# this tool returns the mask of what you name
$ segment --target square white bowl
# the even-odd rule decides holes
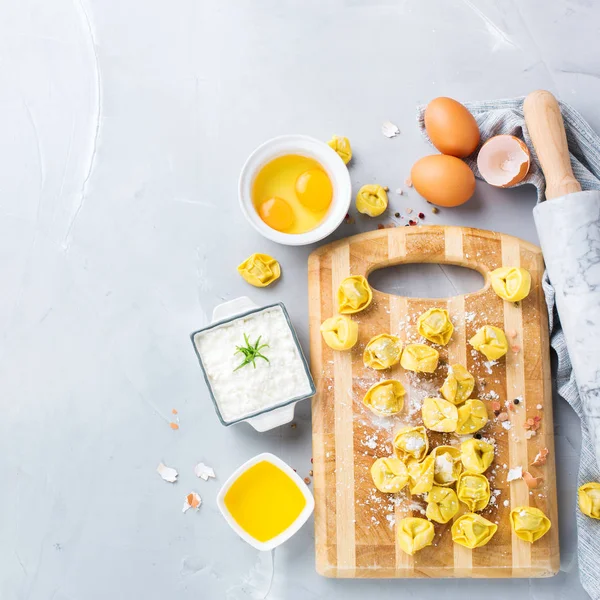
[[[215,410],[220,421],[223,425],[228,426],[247,421],[256,431],[264,432],[292,421],[294,416],[295,405],[299,402],[315,396],[316,390],[309,366],[286,308],[283,303],[277,303],[260,307],[247,297],[243,296],[216,306],[213,312],[211,324],[194,332],[190,336],[197,357]],[[214,393],[198,347],[195,339],[198,334],[251,314],[260,312],[276,306],[280,307],[284,315],[294,341],[310,386],[310,390],[308,394],[286,399],[280,403],[268,406],[256,412],[231,421],[224,420]]]
[[[226,481],[217,495],[217,505],[224,518],[230,526],[242,539],[255,548],[261,551],[269,551],[282,544],[293,536],[306,522],[314,510],[314,499],[308,487],[292,468],[276,456],[270,453],[261,453],[240,466]],[[269,462],[279,468],[292,479],[304,496],[306,503],[305,507],[293,523],[284,531],[270,540],[261,542],[250,535],[237,523],[227,508],[224,501],[226,493],[235,481],[250,468],[263,461]]]

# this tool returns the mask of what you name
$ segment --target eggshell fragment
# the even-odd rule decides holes
[[[498,187],[510,187],[522,181],[529,171],[530,165],[530,153],[525,143],[518,138],[510,135],[498,135],[487,140],[483,145],[477,157],[477,165],[483,179],[491,185]]]
[[[452,156],[440,155],[430,155],[419,159],[413,166],[411,170],[411,179],[416,191],[428,201],[439,206],[452,207],[465,203],[472,195],[475,189],[475,177],[469,167],[461,160]]]
[[[479,143],[480,135],[477,123],[475,119],[465,106],[455,100],[445,97],[437,97],[427,105],[424,115],[424,121],[427,134],[435,147],[444,154],[461,158],[472,154]]]
[[[385,137],[392,138],[399,134],[400,132],[399,128],[393,123],[389,121],[386,121],[382,124],[381,129],[382,133]]]
[[[547,459],[549,452],[550,451],[546,448],[542,448],[537,454],[534,459],[534,460],[531,464],[534,466],[541,466],[545,464],[546,464]]]
[[[203,479],[204,481],[208,481],[209,478],[215,478],[215,474],[214,469],[208,466],[203,463],[198,463],[194,469],[195,475],[199,478]]]
[[[174,483],[177,481],[178,473],[176,469],[168,467],[161,462],[158,466],[156,470],[163,480],[167,482]]]
[[[185,497],[183,508],[182,512],[184,513],[191,508],[197,511],[201,505],[202,501],[201,497],[196,492],[192,492]]]
[[[530,473],[528,471],[524,471],[522,477],[526,484],[529,489],[536,489],[541,485],[543,481],[543,477],[535,477]]]
[[[523,477],[523,470],[521,466],[517,466],[519,467],[511,468],[509,471],[507,475],[507,482],[511,483],[510,482],[524,478]]]

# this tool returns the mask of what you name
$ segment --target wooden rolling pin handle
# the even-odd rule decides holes
[[[525,122],[546,181],[546,199],[554,198],[581,191],[581,186],[575,178],[571,167],[570,158],[563,121],[559,105],[556,99],[549,91],[538,90],[529,94],[526,98],[523,106]]]

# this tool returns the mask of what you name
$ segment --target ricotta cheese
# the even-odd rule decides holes
[[[281,307],[275,306],[238,318],[219,326],[197,333],[193,338],[206,373],[215,400],[224,421],[232,422],[293,399],[312,395],[312,386],[291,329]],[[255,344],[260,335],[260,345],[267,344],[260,352],[269,360],[256,358],[255,366],[251,363],[237,369],[244,359],[243,355],[236,351],[236,347],[245,345],[244,334],[251,344]]]

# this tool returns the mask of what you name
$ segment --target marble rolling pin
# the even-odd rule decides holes
[[[563,120],[558,103],[549,91],[537,91],[530,94],[524,102],[525,122],[546,181],[546,200],[534,208],[534,217],[550,281],[555,289],[555,298],[586,420],[595,448],[596,460],[600,466],[600,191],[582,191],[572,172]]]

